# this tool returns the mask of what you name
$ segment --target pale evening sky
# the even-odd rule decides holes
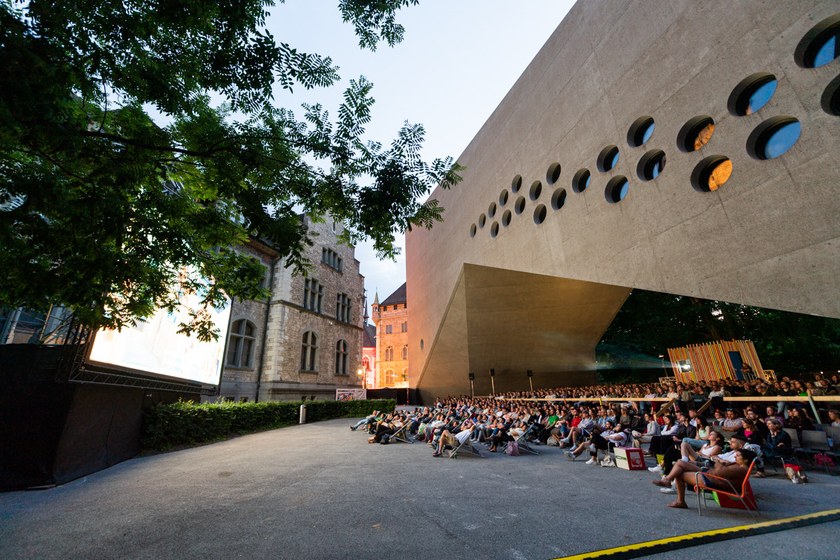
[[[329,55],[340,68],[341,82],[327,90],[296,90],[294,95],[277,90],[275,102],[300,114],[299,104],[320,102],[333,116],[349,80],[363,75],[373,82],[373,121],[368,125],[366,138],[388,145],[404,121],[423,124],[426,130],[423,156],[427,161],[448,155],[457,159],[572,6],[573,0],[421,0],[419,5],[401,9],[397,20],[406,27],[405,40],[391,49],[382,43],[375,52],[360,49],[351,25],[343,23],[335,2],[330,0],[288,0],[273,9],[268,25],[278,41],[286,42],[301,51]],[[377,291],[382,301],[405,281],[405,250],[395,262],[379,260],[368,242],[356,247],[356,257],[360,262],[369,304]]]

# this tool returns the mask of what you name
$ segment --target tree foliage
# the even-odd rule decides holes
[[[639,290],[634,290],[603,337],[599,346],[600,354],[610,353],[619,366],[624,366],[621,356],[630,357],[626,362],[636,362],[653,369],[657,367],[658,356],[666,354],[668,348],[723,340],[748,339],[754,342],[763,367],[783,372],[817,371],[835,367],[840,361],[840,320],[689,297]],[[645,364],[644,355],[649,358]]]
[[[0,0],[0,217],[0,304],[43,309],[54,303],[69,306],[85,325],[120,327],[159,308],[178,305],[173,285],[202,294],[204,305],[220,305],[226,296],[259,297],[263,270],[255,260],[230,249],[255,235],[273,246],[289,266],[305,273],[304,251],[311,242],[298,214],[330,215],[345,224],[348,243],[370,237],[381,257],[395,256],[395,236],[414,226],[429,227],[443,215],[436,201],[419,202],[436,184],[446,188],[458,182],[458,166],[448,158],[426,163],[418,156],[424,135],[423,126],[406,123],[389,146],[362,139],[371,116],[371,84],[364,77],[351,81],[334,121],[320,105],[303,106],[302,118],[273,104],[272,87],[329,87],[339,76],[330,57],[302,52],[274,38],[264,25],[272,0]],[[342,18],[354,26],[362,47],[374,49],[381,39],[390,45],[400,41],[404,30],[395,20],[397,10],[418,0],[340,0]],[[195,321],[183,329],[206,339],[213,334],[199,312]]]

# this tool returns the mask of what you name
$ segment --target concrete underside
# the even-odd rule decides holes
[[[541,375],[592,369],[595,344],[629,288],[634,288],[840,318],[840,117],[825,112],[819,101],[840,67],[838,59],[819,68],[801,68],[793,58],[798,44],[818,22],[840,13],[838,0],[767,1],[607,0],[577,3],[459,158],[465,168],[461,185],[432,193],[445,210],[444,220],[430,230],[414,229],[407,237],[407,292],[410,314],[409,353],[411,383],[426,394],[463,393],[469,370],[487,385],[487,367],[512,371],[516,384],[500,379],[498,388],[527,389],[526,368]],[[747,139],[763,122],[784,115],[801,122],[801,135],[793,148],[775,159],[761,160],[748,154]],[[739,117],[728,110],[729,97],[741,81],[759,71],[774,74],[778,85],[770,101],[755,113]],[[724,155],[733,163],[731,178],[714,192],[699,192],[690,179],[703,160]],[[716,127],[708,143],[692,153],[678,149],[677,140],[683,125],[699,116],[711,116]],[[640,161],[652,150],[663,150],[667,163],[658,178],[644,182],[637,172]],[[632,124],[642,117],[652,117],[656,127],[646,144],[634,148],[627,137]],[[605,196],[609,182],[625,176],[630,186],[625,199],[613,204]],[[612,144],[620,150],[617,166],[601,172],[595,164],[602,150]],[[573,178],[581,168],[591,172],[591,184],[581,193],[572,188]],[[572,286],[575,296],[552,298]],[[551,204],[565,191],[564,204]],[[555,291],[547,277],[559,279]]]
[[[603,468],[565,460],[557,449],[544,449],[542,455],[511,457],[492,453],[486,460],[465,456],[454,460],[432,457],[430,448],[422,444],[368,445],[364,434],[347,430],[350,420],[336,420],[261,433],[203,447],[131,460],[53,490],[0,494],[0,556],[3,560],[88,558],[107,559],[193,559],[268,558],[291,559],[545,559],[653,539],[750,523],[746,512],[712,507],[700,517],[695,510],[672,511],[665,506],[673,497],[660,494],[648,472]],[[838,522],[713,545],[714,555],[702,547],[669,553],[669,558],[712,558],[719,560],[797,556],[807,560],[836,559]],[[840,478],[809,471],[811,484],[794,485],[781,476],[753,481],[763,521],[835,508]]]
[[[534,371],[533,383],[538,387],[582,384],[594,381],[594,347],[630,292],[627,288],[465,264],[438,335],[433,344],[430,361],[420,381],[424,398],[455,393],[470,394],[468,372],[475,373],[475,394],[490,394],[492,386],[488,370],[494,369],[495,391],[519,390],[528,385],[526,371]]]

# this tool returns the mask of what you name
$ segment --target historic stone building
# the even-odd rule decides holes
[[[376,294],[372,307],[372,317],[376,327],[376,383],[375,388],[399,388],[408,387],[409,374],[408,355],[408,314],[406,294],[406,283],[400,287],[380,304]]]
[[[235,301],[232,309],[225,365],[220,392],[222,398],[234,400],[261,400],[333,399],[336,388],[361,386],[362,380],[358,373],[362,366],[364,295],[364,278],[359,272],[359,264],[354,255],[354,248],[339,241],[342,225],[328,218],[325,222],[316,222],[304,215],[304,220],[314,240],[306,256],[313,265],[307,276],[294,276],[291,269],[281,266],[270,248],[253,241],[244,249],[261,259],[266,266],[272,294],[269,301]]]
[[[377,369],[376,356],[376,327],[367,322],[368,317],[365,317],[365,321],[364,328],[365,332],[362,347],[363,356],[361,368],[364,378],[363,383],[365,388],[374,388],[376,385],[376,373]]]
[[[408,296],[412,302],[409,348],[412,384],[426,396],[467,393],[472,372],[477,393],[490,392],[490,368],[498,391],[528,388],[527,370],[534,370],[534,383],[541,386],[590,382],[594,377],[594,348],[633,288],[840,318],[840,165],[840,3],[836,0],[798,0],[794,2],[605,0],[577,2],[462,154],[463,182],[450,190],[438,189],[430,195],[446,209],[444,220],[429,230],[417,227],[406,236]]]

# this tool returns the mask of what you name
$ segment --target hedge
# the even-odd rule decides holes
[[[222,440],[233,436],[298,424],[301,401],[281,402],[237,403],[230,402],[197,404],[191,401],[179,401],[175,403],[158,405],[145,410],[141,443],[144,451],[162,451],[177,447],[188,446]],[[375,410],[394,410],[396,403],[394,399],[375,400],[329,401],[307,401],[307,422],[311,422],[344,417],[363,417]]]

